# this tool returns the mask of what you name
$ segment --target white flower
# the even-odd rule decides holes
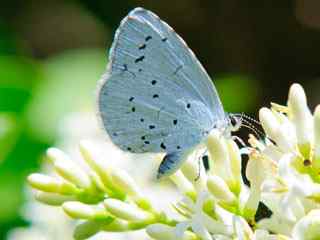
[[[61,206],[65,213],[75,219],[83,220],[74,228],[74,237],[79,240],[95,236],[100,236],[102,232],[117,232],[124,236],[129,232],[141,230],[156,240],[169,240],[173,239],[196,240],[310,240],[319,238],[320,216],[320,107],[317,108],[313,116],[309,110],[304,92],[300,85],[294,84],[290,89],[288,106],[273,104],[271,108],[261,108],[259,115],[261,123],[267,135],[262,141],[250,135],[249,140],[251,147],[239,148],[232,138],[226,138],[214,129],[206,141],[192,152],[180,169],[169,178],[179,192],[179,200],[173,199],[168,203],[175,211],[164,211],[159,206],[165,196],[171,196],[173,192],[162,186],[168,186],[169,180],[159,182],[151,181],[150,176],[156,174],[148,174],[148,181],[139,182],[140,177],[135,176],[134,172],[129,172],[122,167],[117,167],[112,163],[121,161],[122,156],[128,160],[127,155],[115,154],[111,151],[101,154],[101,144],[86,140],[80,143],[80,158],[76,161],[71,160],[68,155],[56,148],[51,148],[48,152],[55,170],[55,175],[33,174],[28,177],[29,184],[36,190],[35,196],[38,200],[48,205]],[[251,186],[244,185],[241,154],[247,154],[249,158],[245,172]],[[271,216],[257,215],[260,201],[264,203],[272,213]],[[200,157],[206,149],[209,154],[209,170],[205,170]],[[146,194],[149,188],[160,187],[160,195],[149,198]],[[163,156],[144,155],[144,157],[156,159],[158,164]],[[133,154],[131,157],[135,164],[139,156]],[[260,221],[254,222],[258,216]]]
[[[258,226],[277,233],[285,234],[291,236],[293,228],[298,221],[306,216],[310,210],[319,208],[319,203],[318,198],[320,190],[320,183],[318,163],[318,154],[320,134],[319,130],[320,120],[318,116],[319,107],[318,106],[313,117],[307,105],[306,97],[303,88],[297,84],[293,84],[289,90],[288,106],[281,106],[273,103],[271,109],[263,108],[260,111],[260,120],[267,135],[272,141],[266,139],[265,144],[258,143],[254,138],[251,138],[251,145],[257,149],[257,153],[262,160],[269,162],[268,167],[265,167],[266,173],[263,178],[262,191],[262,201],[272,210],[273,214],[270,219],[264,219],[259,222]]]
[[[241,213],[241,206],[240,189],[247,190],[239,178],[241,169],[239,165],[240,157],[239,150],[232,140],[225,140],[221,137],[208,145],[216,149],[224,149],[226,156],[230,162],[229,168],[219,165],[231,174],[231,178],[224,179],[214,173],[219,169],[205,171],[202,162],[198,165],[199,151],[191,155],[183,167],[170,177],[182,194],[182,200],[175,205],[176,215],[180,215],[176,220],[172,219],[166,214],[160,210],[155,209],[153,205],[145,196],[142,189],[126,171],[120,170],[97,158],[94,153],[96,148],[92,141],[81,141],[80,150],[83,160],[82,165],[77,165],[65,153],[58,149],[51,148],[48,153],[55,167],[58,178],[40,174],[33,174],[29,176],[29,181],[32,187],[38,190],[36,194],[37,199],[45,203],[57,206],[61,205],[66,214],[73,218],[85,220],[85,222],[77,226],[74,232],[75,239],[83,239],[102,231],[113,232],[123,232],[147,228],[155,224],[162,224],[175,229],[174,234],[180,238],[196,236],[209,240],[216,235],[231,237],[234,233],[232,227],[232,215]],[[189,226],[195,235],[188,233]],[[200,175],[197,174],[200,166]],[[208,194],[209,189],[212,195]]]
[[[309,240],[320,239],[320,211],[318,208],[317,210],[313,210],[311,211],[305,216],[298,221],[294,227],[292,233],[292,237],[296,240]]]
[[[231,235],[231,229],[227,226],[223,224],[223,223],[209,217],[203,210],[204,205],[205,201],[210,198],[209,194],[202,192],[197,198],[196,202],[194,204],[193,200],[187,197],[182,201],[190,212],[189,220],[181,222],[176,226],[176,230],[177,238],[181,238],[183,234],[190,226],[194,233],[195,233],[203,239],[210,240],[212,239],[211,234],[222,234]]]

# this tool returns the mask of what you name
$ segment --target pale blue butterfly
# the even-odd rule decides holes
[[[104,127],[114,143],[122,149],[133,153],[156,152],[165,152],[166,154],[158,170],[158,178],[171,174],[177,170],[186,158],[186,156],[195,146],[204,141],[213,128],[224,131],[230,127],[231,123],[229,115],[225,113],[216,90],[210,78],[194,54],[187,46],[185,42],[176,34],[174,30],[153,13],[141,8],[136,8],[122,21],[116,33],[110,53],[110,57],[107,72],[103,77],[101,86],[98,95],[98,103],[99,111]]]

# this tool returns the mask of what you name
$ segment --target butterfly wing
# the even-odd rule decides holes
[[[225,114],[215,89],[209,77],[199,62],[180,37],[165,23],[154,14],[141,8],[136,8],[122,21],[116,33],[115,39],[110,52],[109,67],[103,79],[98,98],[99,112],[105,128],[114,143],[124,150],[135,152],[172,152],[188,148],[200,142],[216,122],[225,118]]]

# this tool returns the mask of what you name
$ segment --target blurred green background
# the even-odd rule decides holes
[[[255,117],[258,108],[271,102],[285,103],[289,85],[294,82],[301,82],[308,95],[311,108],[320,102],[320,2],[312,0],[279,1],[219,0],[178,0],[174,1],[160,0],[118,1],[105,0],[61,1],[33,0],[27,1],[13,0],[5,1],[0,2],[0,239],[4,239],[6,232],[15,227],[29,224],[21,217],[20,210],[25,198],[25,175],[40,168],[42,155],[46,148],[54,144],[57,138],[59,121],[68,113],[86,110],[93,111],[96,82],[104,71],[107,60],[107,54],[114,32],[122,18],[134,7],[142,6],[153,11],[170,24],[186,41],[196,54],[214,80],[227,111],[236,112],[245,112]]]

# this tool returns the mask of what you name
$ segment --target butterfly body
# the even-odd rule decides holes
[[[154,152],[167,152],[166,165],[160,165],[161,175],[166,175],[166,171],[171,172],[180,167],[175,163],[182,162],[187,152],[205,139],[212,129],[226,129],[229,123],[228,118],[224,111],[216,91],[208,75],[195,56],[182,39],[170,27],[151,12],[141,8],[136,8],[122,21],[116,33],[115,39],[109,54],[110,56],[107,72],[103,77],[101,86],[99,90],[98,99],[99,112],[105,129],[113,142],[123,150],[135,153]]]

